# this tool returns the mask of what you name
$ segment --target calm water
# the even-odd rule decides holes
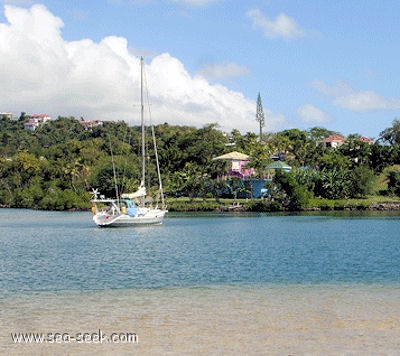
[[[216,354],[227,353],[270,354],[293,353],[334,354],[338,352],[380,352],[390,354],[399,348],[400,331],[400,217],[398,213],[386,214],[374,213],[352,214],[334,213],[323,215],[229,215],[211,214],[197,215],[169,214],[163,226],[119,229],[100,229],[93,225],[90,213],[66,213],[2,209],[0,216],[0,352],[20,354],[66,352],[91,352],[93,345],[14,345],[10,339],[9,332],[47,332],[64,328],[65,332],[99,329],[134,331],[139,335],[139,345],[108,345],[95,352],[140,352],[152,354],[201,353]]]

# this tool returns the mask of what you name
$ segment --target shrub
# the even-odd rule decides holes
[[[358,166],[353,169],[350,176],[351,182],[351,197],[355,198],[356,197],[364,197],[367,195],[372,193],[374,188],[375,178],[374,174],[372,170],[364,166]]]
[[[293,174],[285,172],[281,170],[277,170],[274,180],[285,194],[284,200],[282,202],[285,207],[289,210],[300,210],[307,205],[310,198],[310,194],[309,193],[304,186],[299,185]]]
[[[391,193],[395,195],[400,196],[400,171],[394,170],[392,170],[388,172],[388,189]]]

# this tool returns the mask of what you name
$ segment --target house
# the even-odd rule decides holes
[[[359,139],[359,141],[372,145],[374,142],[374,140],[370,138],[363,136],[362,135]]]
[[[25,124],[24,122],[24,128],[29,130],[33,131],[40,126],[50,120],[51,120],[51,117],[49,115],[45,114],[32,114],[34,115],[30,115],[28,120]]]
[[[280,169],[286,172],[290,172],[292,168],[292,167],[285,163],[281,161],[275,161],[267,166],[268,178],[269,179],[271,179],[271,171]]]
[[[333,134],[328,137],[322,140],[323,147],[330,148],[335,148],[340,146],[344,143],[346,142],[346,138],[336,134]],[[361,136],[357,139],[361,142],[367,143],[371,145],[372,144],[374,143],[374,140],[370,138],[363,136]]]
[[[242,179],[250,177],[254,175],[254,168],[246,167],[250,161],[249,156],[245,154],[235,151],[232,152],[228,153],[215,158],[212,160],[222,160],[230,162],[230,167],[229,176],[242,178]]]
[[[5,118],[9,120],[13,120],[15,119],[15,115],[13,113],[5,112],[0,112],[0,117],[1,117]]]
[[[90,131],[95,127],[99,126],[103,126],[103,122],[98,120],[83,120],[79,121],[79,123],[84,126],[86,130],[90,130]]]
[[[346,140],[345,138],[340,135],[334,134],[333,134],[323,139],[322,143],[323,147],[328,148],[335,148],[341,146]]]

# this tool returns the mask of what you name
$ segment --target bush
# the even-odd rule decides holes
[[[400,171],[394,170],[392,170],[388,172],[388,189],[390,192],[391,193],[395,195],[400,196]]]
[[[372,193],[374,188],[375,178],[374,174],[372,170],[364,166],[359,166],[354,168],[352,172],[350,177],[352,182],[351,187],[351,197],[355,198],[358,197],[364,197],[367,195]]]
[[[310,194],[305,187],[300,185],[295,178],[292,173],[287,173],[281,170],[277,170],[274,180],[280,188],[285,194],[284,200],[282,202],[285,207],[289,210],[300,210],[307,205],[310,198]]]

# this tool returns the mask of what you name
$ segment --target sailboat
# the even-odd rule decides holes
[[[141,135],[142,173],[140,186],[136,192],[119,195],[116,179],[114,161],[113,166],[115,185],[116,199],[107,199],[96,189],[93,190],[92,209],[93,215],[93,221],[100,227],[118,227],[162,224],[164,217],[167,212],[164,200],[163,190],[154,131],[152,126],[153,141],[158,178],[159,188],[159,195],[161,202],[161,207],[158,207],[158,202],[155,207],[146,205],[146,196],[147,194],[145,185],[146,179],[146,155],[145,136],[146,130],[144,116],[144,97],[143,93],[144,77],[144,60],[142,56],[140,59],[141,71]]]

